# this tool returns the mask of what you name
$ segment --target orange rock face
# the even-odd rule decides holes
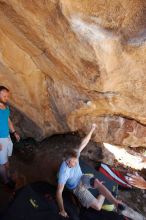
[[[146,74],[146,0],[140,0],[129,1],[125,0],[109,0],[105,1],[101,0],[72,0],[44,0],[40,1],[32,0],[0,0],[0,78],[1,84],[8,86],[12,92],[11,103],[19,112],[14,114],[14,119],[22,134],[26,136],[31,136],[39,140],[56,133],[63,133],[80,129],[86,133],[93,121],[98,124],[97,133],[93,139],[97,141],[106,142],[123,145],[146,146]]]

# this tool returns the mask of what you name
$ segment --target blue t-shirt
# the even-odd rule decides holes
[[[9,135],[9,128],[8,119],[10,115],[10,111],[8,106],[6,109],[0,109],[0,138],[7,138]]]
[[[74,167],[70,168],[64,160],[61,165],[59,170],[58,177],[58,182],[59,184],[63,184],[66,185],[67,188],[71,190],[76,188],[80,180],[82,175],[83,175],[78,161],[77,165]]]

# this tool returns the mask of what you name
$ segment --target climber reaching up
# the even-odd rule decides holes
[[[94,178],[94,176],[83,174],[80,167],[79,162],[79,158],[82,151],[87,145],[93,133],[96,128],[96,124],[92,124],[92,127],[90,131],[87,135],[82,141],[78,148],[68,151],[67,155],[65,159],[62,163],[59,170],[58,179],[58,184],[57,188],[56,195],[57,200],[60,211],[60,215],[65,216],[63,217],[68,217],[68,215],[64,208],[63,198],[62,195],[65,186],[66,187],[71,191],[73,192],[73,193],[84,207],[88,208],[90,207],[94,209],[99,210],[101,209],[104,202],[105,198],[107,199],[117,207],[117,206],[122,203],[116,199],[111,193],[98,179]],[[92,195],[88,189],[89,188],[96,188],[99,190],[100,194],[97,199]]]

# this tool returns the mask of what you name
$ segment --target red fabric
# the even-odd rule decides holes
[[[116,182],[123,187],[128,188],[130,188],[130,186],[127,181],[124,175],[120,172],[112,168],[106,164],[104,164],[108,169],[107,171],[106,169],[102,167],[102,163],[99,169],[99,173],[100,172],[102,173],[110,179]],[[110,170],[115,176],[115,177],[111,175],[108,171],[109,171],[110,168]],[[116,179],[117,176],[120,180]],[[121,183],[120,181],[121,179]]]

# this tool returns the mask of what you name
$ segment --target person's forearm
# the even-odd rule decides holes
[[[65,211],[63,201],[62,195],[58,193],[57,192],[56,197],[59,208],[60,211]]]
[[[90,131],[85,137],[82,141],[80,146],[79,149],[80,153],[88,143],[90,141],[92,134],[93,133],[95,129],[93,127]]]
[[[86,135],[82,142],[85,146],[85,143],[87,145],[91,138],[92,134],[94,130],[95,129],[91,129],[89,133],[88,132],[87,137]]]
[[[116,205],[117,206],[118,205],[118,201],[117,200],[111,193],[103,184],[99,182],[98,186],[97,187],[100,193],[108,200],[112,203]]]
[[[8,122],[10,131],[12,132],[16,131],[15,130],[14,126],[11,120],[9,118]]]

